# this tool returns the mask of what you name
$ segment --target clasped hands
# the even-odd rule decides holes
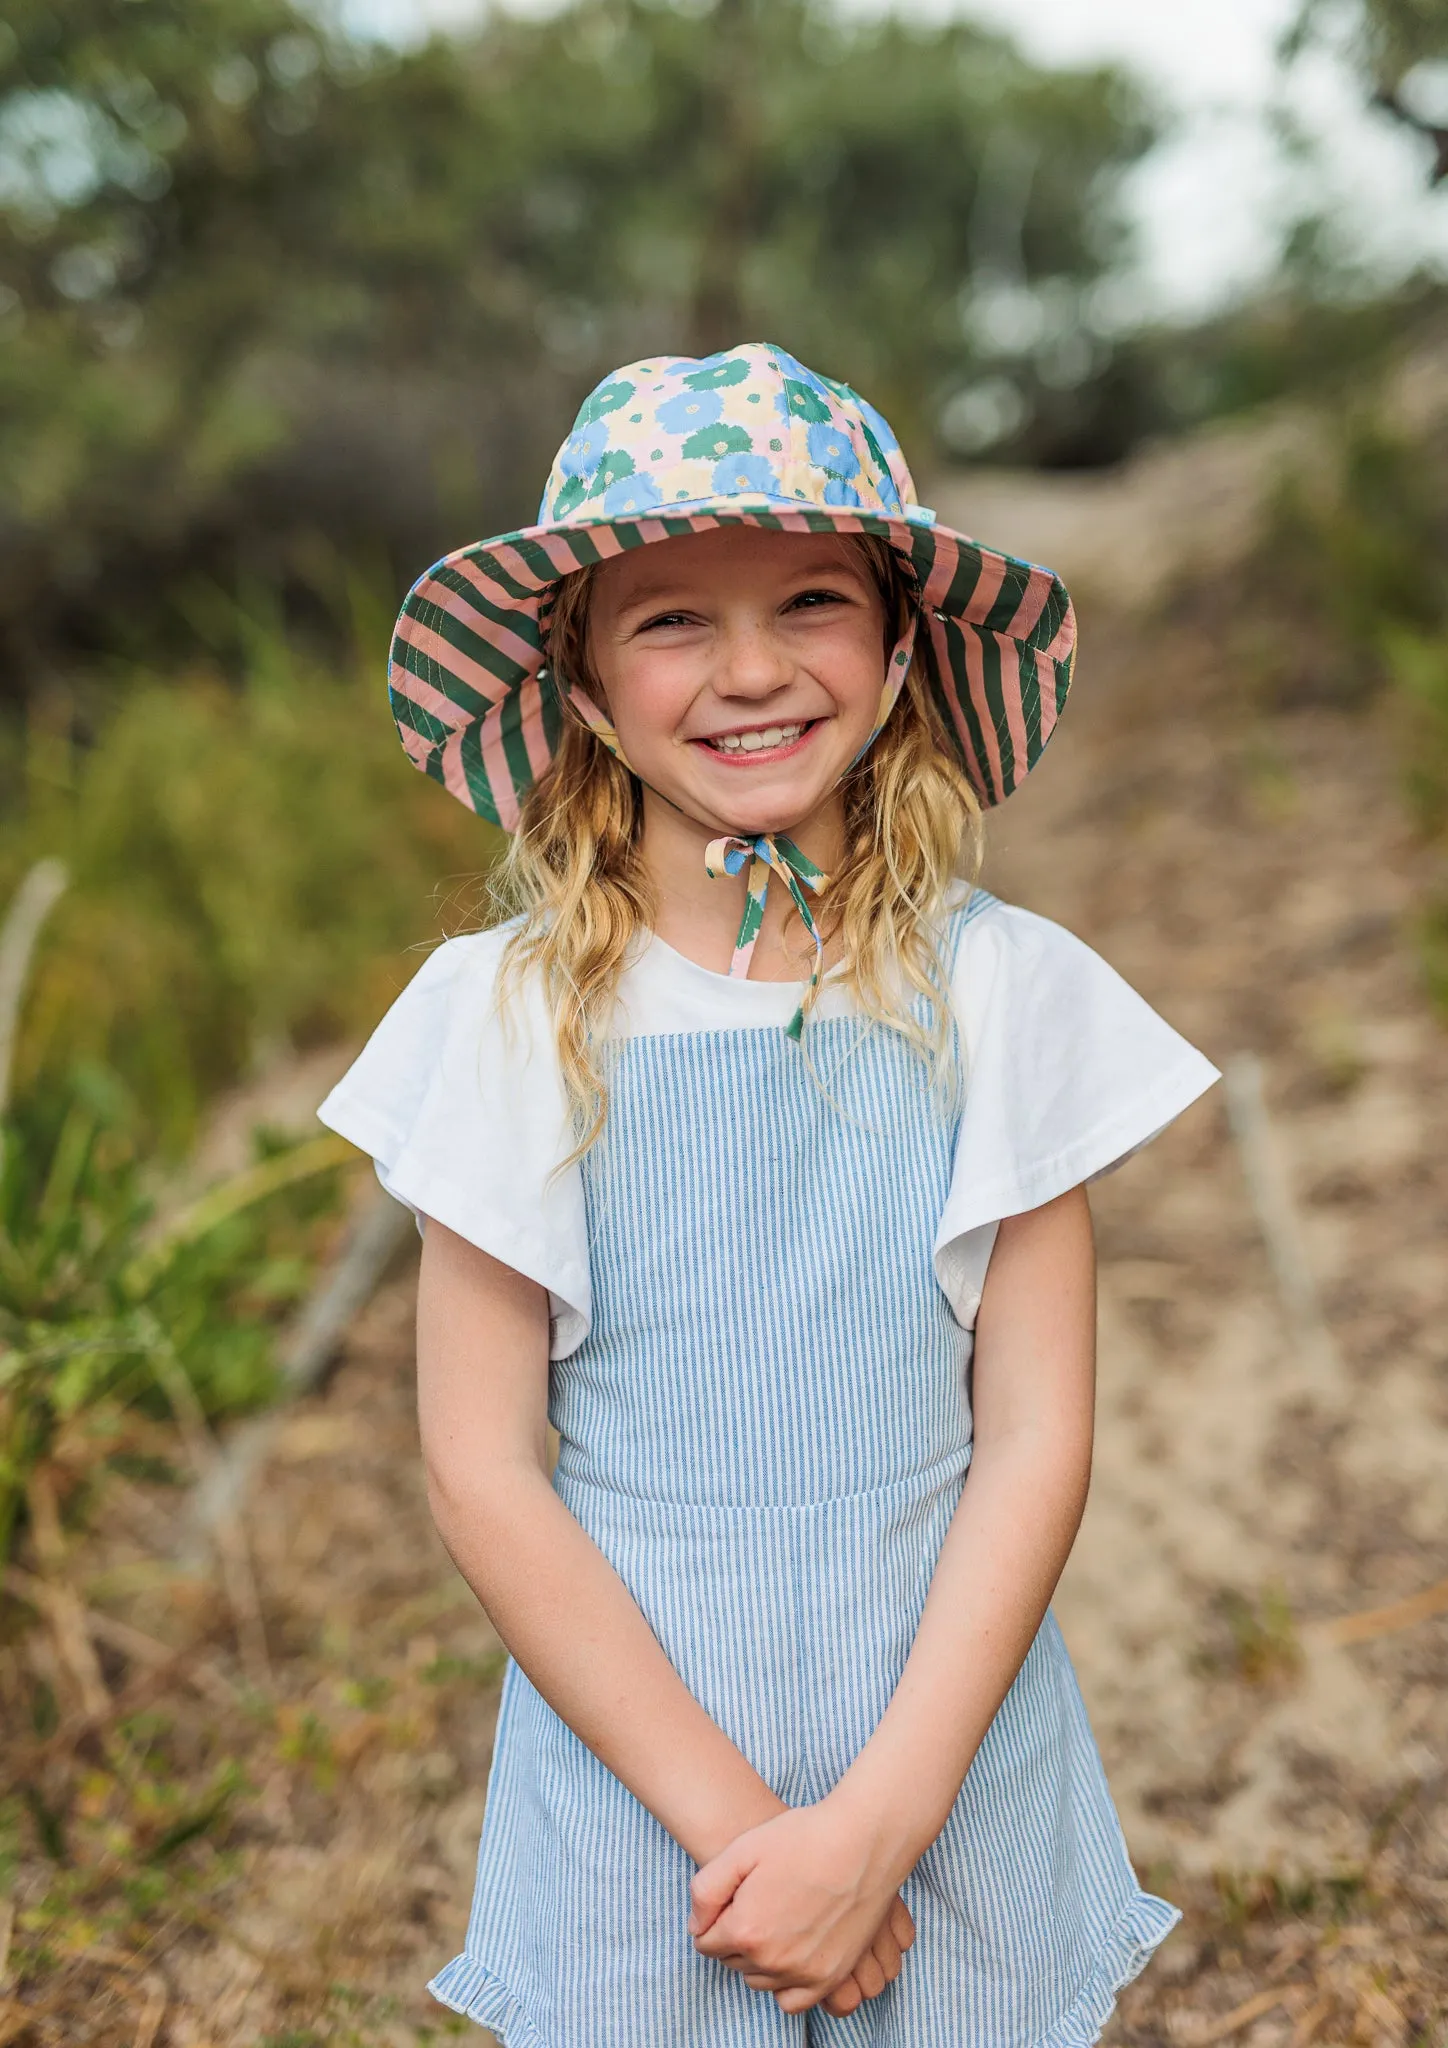
[[[692,1883],[689,1930],[697,1950],[738,1971],[751,1988],[771,1992],[784,2012],[799,2013],[821,2004],[833,2016],[844,2017],[895,1980],[915,1935],[914,1923],[883,1858],[828,1803],[784,1811],[738,1836],[699,1869]]]

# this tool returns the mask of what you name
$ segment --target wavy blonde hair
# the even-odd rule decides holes
[[[904,1038],[938,1080],[949,1071],[952,1039],[946,982],[934,924],[952,881],[977,874],[981,840],[981,805],[950,746],[918,653],[898,699],[875,741],[842,782],[846,852],[816,904],[815,916],[824,939],[843,938],[843,976],[865,1016]],[[499,909],[521,920],[505,947],[500,983],[504,998],[535,970],[552,1013],[558,1054],[580,1157],[603,1132],[609,1089],[598,1049],[608,1033],[618,986],[635,939],[651,922],[654,903],[640,853],[643,813],[641,784],[574,712],[569,713],[552,762],[524,799],[520,822],[492,884]],[[588,646],[592,567],[560,580],[548,626],[548,662],[566,703],[572,685],[605,702]],[[863,553],[884,605],[887,654],[917,596],[893,548],[874,536],[848,536],[842,543]]]

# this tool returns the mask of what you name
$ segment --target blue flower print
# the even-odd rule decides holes
[[[861,414],[867,428],[880,448],[887,454],[899,454],[900,444],[884,417],[875,407],[851,390],[850,395]]]
[[[849,437],[842,428],[832,423],[811,423],[807,429],[807,446],[811,460],[833,477],[843,481],[859,475],[860,463]]]
[[[823,495],[823,502],[827,505],[850,507],[859,507],[862,502],[859,494],[853,485],[832,476],[827,480]]]
[[[667,401],[657,409],[656,418],[659,425],[671,434],[682,436],[715,423],[720,419],[723,409],[723,398],[715,391],[689,391]]]
[[[560,451],[557,465],[563,476],[587,478],[593,474],[608,448],[609,430],[605,420],[596,420],[576,429]]]
[[[663,502],[663,494],[649,472],[639,472],[611,484],[605,493],[602,505],[603,512],[610,517],[646,512]]]
[[[745,493],[781,496],[782,488],[778,473],[765,457],[755,454],[738,453],[728,456],[717,464],[712,477],[712,486],[715,495],[728,496]]]
[[[784,379],[802,383],[827,399],[840,388],[831,381],[822,377],[784,350],[776,347],[771,349],[772,360]]]

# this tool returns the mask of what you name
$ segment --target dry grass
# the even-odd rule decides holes
[[[35,1567],[7,1589],[0,1681],[6,1727],[27,1732],[7,1745],[7,1815],[17,1867],[0,2042],[209,2043],[415,2042],[462,2028],[424,1993],[424,1978],[460,1945],[500,1673],[498,1645],[434,1539],[418,1479],[409,1377],[411,1283],[406,1275],[382,1291],[362,1321],[330,1390],[289,1418],[247,1514],[272,1682],[249,1685],[233,1618],[213,1578],[181,1570],[185,1496],[173,1486],[113,1481],[96,1527],[37,1588]],[[88,1643],[103,1687],[99,1708],[75,1648]],[[74,1605],[69,1628],[53,1593]]]

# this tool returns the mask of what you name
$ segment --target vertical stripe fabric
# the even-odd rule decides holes
[[[554,1365],[549,1412],[562,1440],[555,1485],[562,1500],[618,1570],[686,1684],[786,1802],[823,1798],[873,1731],[897,1683],[970,1461],[970,1342],[932,1276],[932,1238],[949,1189],[955,1125],[930,1092],[918,1060],[891,1034],[846,1017],[814,1023],[802,1048],[772,1028],[636,1037],[614,1047],[607,1134],[584,1161],[595,1323],[582,1347]],[[507,1672],[466,1946],[429,1988],[519,2048],[1084,2048],[1177,1915],[1137,1887],[1064,1645],[1049,1616],[989,1733],[944,1830],[905,1885],[919,1935],[897,1983],[848,2019],[788,2015],[688,1941],[690,1859],[545,1704],[517,1666]]]

